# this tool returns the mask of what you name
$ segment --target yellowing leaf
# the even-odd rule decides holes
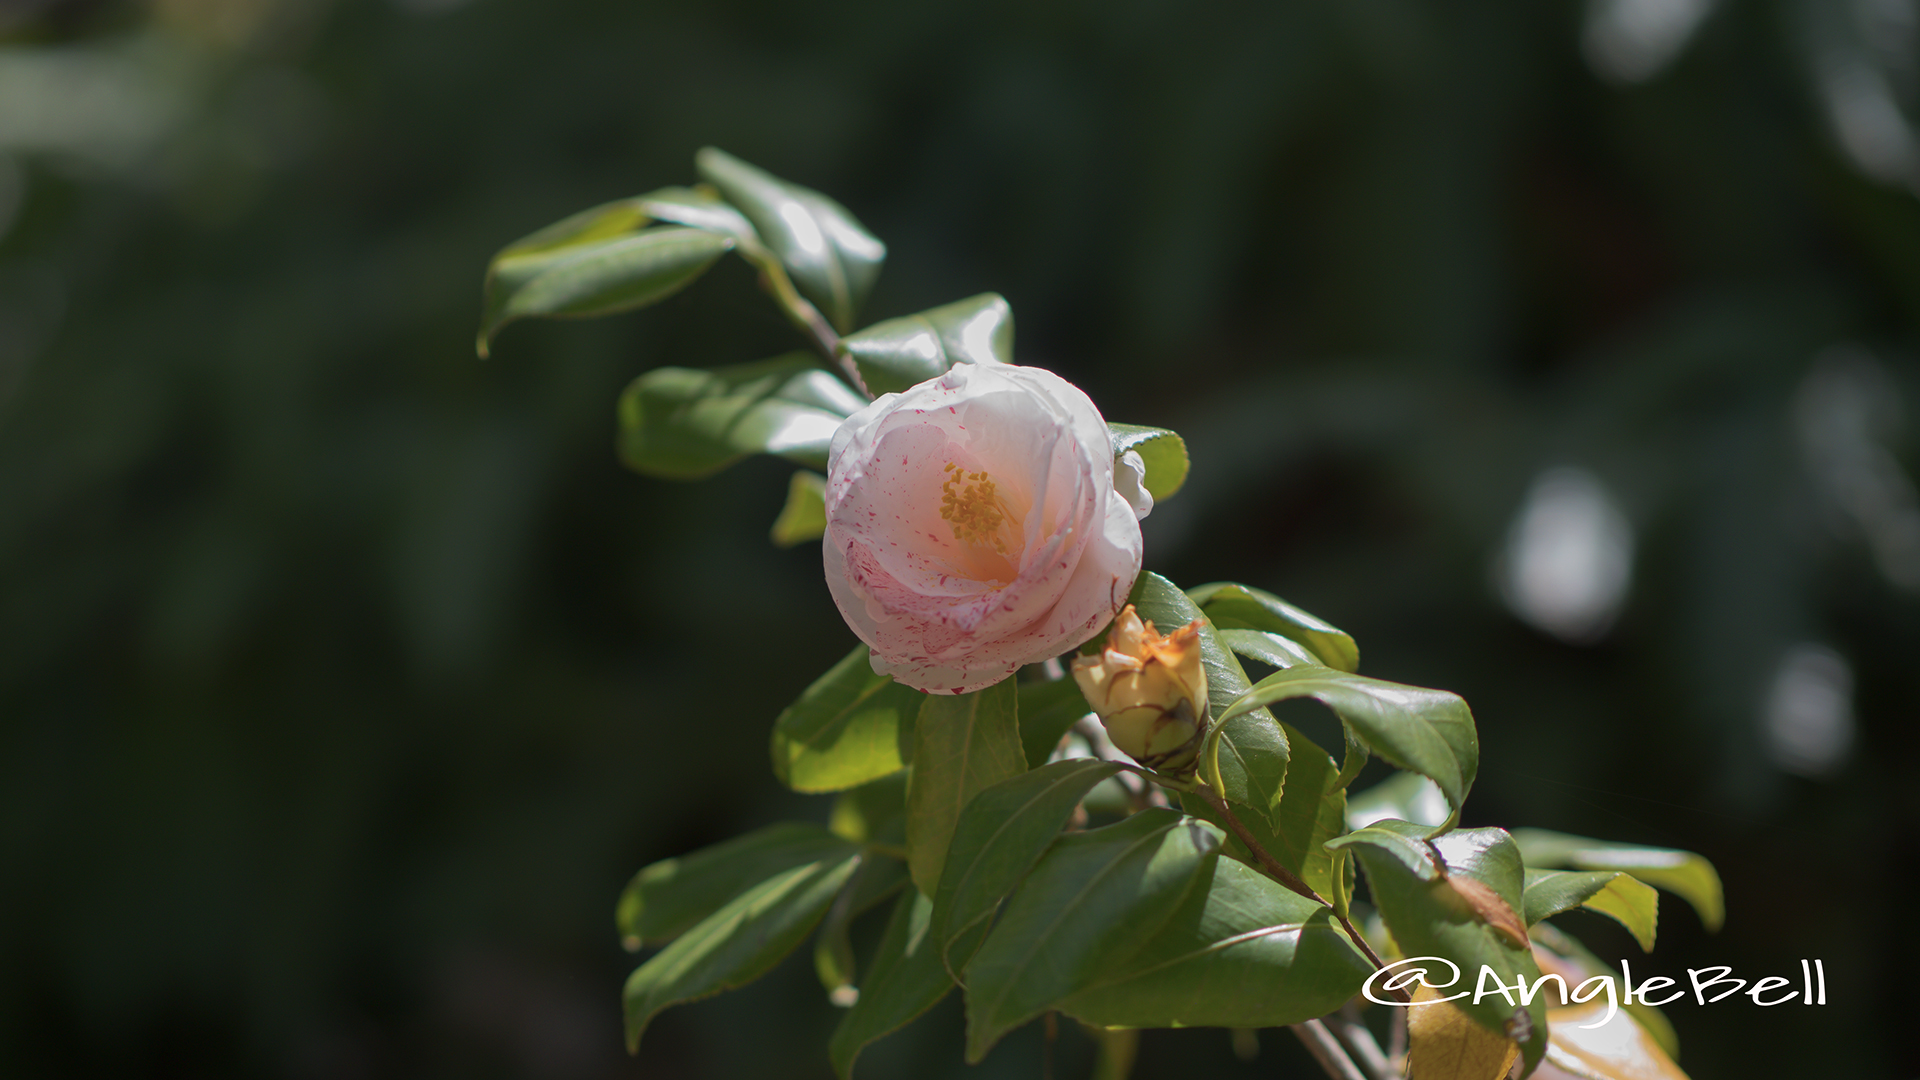
[[[1546,1064],[1580,1080],[1689,1080],[1686,1074],[1678,1068],[1643,1027],[1622,1010],[1597,1027],[1584,1027],[1604,1017],[1608,1005],[1602,999],[1583,1004],[1548,1009],[1550,1032]],[[1552,1074],[1544,1066],[1535,1076],[1545,1077]]]
[[[1415,994],[1415,1005],[1408,1011],[1409,1080],[1498,1080],[1506,1075],[1520,1051],[1517,1043],[1482,1026],[1430,987],[1422,985]]]

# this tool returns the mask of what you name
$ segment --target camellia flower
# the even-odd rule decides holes
[[[1085,393],[1047,370],[1009,365],[961,364],[900,394],[886,394],[846,420],[832,439],[826,495],[825,572],[835,603],[856,634],[871,647],[873,669],[920,690],[965,693],[996,683],[1024,665],[1053,657],[1082,643],[1120,610],[1142,565],[1141,519],[1151,508],[1138,455],[1127,453],[1116,476],[1109,431]]]
[[[1071,672],[1116,747],[1145,767],[1176,774],[1192,769],[1206,730],[1208,690],[1200,649],[1200,620],[1196,620],[1166,636],[1158,633],[1152,622],[1143,622],[1131,604],[1115,619],[1107,644],[1100,654],[1075,658]]]

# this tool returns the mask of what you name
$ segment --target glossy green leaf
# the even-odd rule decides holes
[[[1255,1028],[1291,1025],[1334,1011],[1358,992],[1372,968],[1330,917],[1328,909],[1295,894],[1236,861],[1215,859],[1204,865],[1180,907],[1144,945],[1083,988],[1058,1002],[1059,1009],[1090,1024],[1146,1027],[1197,1026]]]
[[[910,727],[926,695],[873,672],[867,646],[861,644],[804,691],[775,721],[770,747],[775,775],[793,790],[814,793],[842,791],[893,773],[904,767],[903,745],[910,746]]]
[[[1200,586],[1188,591],[1192,598],[1220,628],[1242,628],[1269,631],[1291,639],[1307,647],[1327,666],[1349,672],[1358,671],[1359,647],[1347,633],[1265,591],[1236,583],[1219,582]]]
[[[853,359],[869,391],[875,395],[898,392],[945,372],[956,363],[1013,363],[1013,316],[1005,298],[990,292],[911,315],[882,321],[842,338],[840,350]]]
[[[1336,856],[1325,844],[1346,831],[1344,816],[1346,792],[1337,785],[1338,770],[1332,758],[1296,728],[1283,724],[1291,755],[1286,787],[1271,824],[1255,815],[1240,815],[1242,822],[1262,848],[1329,902],[1336,895]],[[1211,806],[1196,795],[1181,795],[1182,806],[1192,815],[1225,827]],[[1258,862],[1237,838],[1229,833],[1226,842],[1228,854],[1258,869]]]
[[[865,404],[849,387],[817,366],[807,353],[791,353],[769,360],[708,370],[665,367],[646,372],[628,385],[619,402],[619,450],[623,462],[642,474],[671,479],[697,479],[718,471],[752,453],[771,453],[817,469],[824,469],[830,440],[845,417]]]
[[[1038,765],[1047,761],[1074,723],[1090,713],[1090,709],[1076,681],[1069,677],[1060,679],[1020,684],[1018,689],[1021,736],[1027,762]]]
[[[985,788],[967,805],[956,825],[934,899],[933,935],[948,970],[959,972],[976,952],[1002,899],[1021,881],[1066,824],[1079,802],[1098,784],[1120,771],[1120,765],[1085,758],[1051,763]]]
[[[825,477],[810,471],[802,470],[794,473],[789,485],[787,499],[770,532],[773,543],[783,549],[818,540],[823,536],[826,525],[826,517],[824,505]]]
[[[1316,699],[1331,708],[1371,751],[1397,767],[1432,778],[1446,796],[1456,816],[1473,783],[1478,763],[1477,735],[1469,708],[1461,698],[1448,692],[1395,684],[1324,667],[1298,667],[1280,671],[1262,680],[1220,714],[1226,721],[1278,701],[1303,697]]]
[[[906,772],[894,773],[842,793],[835,800],[829,816],[829,829],[836,835],[862,845],[880,845],[905,850],[904,836]]]
[[[710,146],[698,152],[695,161],[697,172],[750,220],[766,247],[779,258],[798,289],[821,309],[827,320],[843,333],[852,328],[857,309],[869,292],[885,259],[886,249],[843,206],[819,192],[783,180]]]
[[[939,959],[928,931],[933,905],[923,894],[909,889],[897,900],[878,949],[860,986],[859,997],[837,1027],[829,1043],[829,1055],[836,1073],[843,1080],[850,1080],[857,1056],[869,1044],[930,1010],[955,984]]]
[[[1717,930],[1724,922],[1724,897],[1719,876],[1710,861],[1697,854],[1682,850],[1613,843],[1539,829],[1519,829],[1513,834],[1530,867],[1626,871],[1645,883],[1671,891],[1688,901],[1709,931]]]
[[[631,201],[652,220],[699,228],[727,236],[743,247],[760,243],[758,235],[751,224],[737,209],[725,202],[712,187],[701,185],[693,188],[677,187],[661,188]]]
[[[912,878],[921,892],[934,897],[955,827],[966,805],[984,789],[1027,771],[1019,733],[1017,691],[1011,678],[980,691],[959,695],[927,695],[916,722],[914,758],[916,764],[908,783],[906,832]]]
[[[1657,926],[1658,896],[1656,890],[1626,873],[1617,871],[1568,871],[1527,869],[1523,915],[1529,926],[1555,914],[1581,907],[1607,915],[1627,928],[1644,951],[1650,952],[1654,946]]]
[[[1108,423],[1115,459],[1130,450],[1140,454],[1146,470],[1144,484],[1149,494],[1157,501],[1171,497],[1183,485],[1189,470],[1188,453],[1183,439],[1176,433],[1166,429],[1128,424]]]
[[[857,850],[854,845],[813,824],[782,822],[689,854],[651,864],[637,873],[624,890],[616,908],[616,924],[628,950],[674,938],[751,887],[792,868],[849,855]]]
[[[1429,829],[1406,821],[1388,819],[1378,821],[1330,840],[1328,846],[1336,850],[1350,849],[1363,844],[1372,846],[1385,856],[1399,861],[1407,872],[1424,881],[1438,880],[1442,874],[1436,855],[1428,840]]]
[[[1455,882],[1463,879],[1514,908],[1506,916],[1516,918],[1522,876],[1519,852],[1503,829],[1460,830],[1429,842],[1420,840],[1421,827],[1403,822],[1382,822],[1334,842],[1353,851],[1365,870],[1374,904],[1401,953],[1407,957],[1438,956],[1459,965],[1462,977],[1452,986],[1442,986],[1445,969],[1434,971],[1434,986],[1444,995],[1467,991],[1455,1004],[1483,1027],[1518,1040],[1530,1071],[1544,1055],[1547,1040],[1546,1003],[1543,994],[1524,1007],[1513,988],[1518,979],[1530,988],[1540,976],[1522,928],[1519,942],[1486,918],[1486,909]],[[1472,999],[1483,965],[1509,989],[1507,996],[1490,992],[1476,1005]],[[1444,855],[1444,873],[1431,862],[1436,846]],[[1409,844],[1425,849],[1420,859],[1409,859]],[[1513,1015],[1524,1009],[1525,1020]],[[1416,863],[1425,860],[1425,873]]]
[[[861,859],[854,849],[789,869],[758,883],[676,938],[629,977],[623,994],[628,1048],[636,1050],[649,1022],[662,1009],[746,984],[769,970],[804,940],[824,915]]]
[[[1066,997],[1094,984],[1103,974],[1121,964],[1156,934],[1199,881],[1199,869],[1219,852],[1220,834],[1211,826],[1167,809],[1148,809],[1111,826],[1062,836],[1054,842],[1005,906],[1000,919],[964,970],[968,1020],[967,1060],[976,1064],[1003,1034],[1036,1017]]]
[[[475,345],[481,356],[488,355],[491,339],[507,324],[524,316],[585,317],[615,313],[654,304],[687,286],[735,245],[730,237],[702,229],[666,225],[602,239],[579,240],[577,236],[595,236],[604,225],[592,224],[564,243],[516,253],[513,247],[495,257],[486,281],[482,323]],[[610,211],[602,217],[618,222],[623,215]]]
[[[1142,572],[1130,597],[1141,618],[1152,622],[1160,632],[1171,632],[1197,618],[1201,618],[1201,654],[1208,681],[1210,714],[1218,728],[1220,777],[1225,798],[1256,810],[1270,821],[1282,797],[1288,762],[1288,747],[1285,732],[1265,709],[1254,709],[1222,722],[1227,707],[1250,688],[1247,678],[1239,663],[1198,608],[1177,586],[1155,573]]]
[[[1323,666],[1318,656],[1299,643],[1278,634],[1265,631],[1236,628],[1215,631],[1222,643],[1239,656],[1279,670],[1302,666]]]

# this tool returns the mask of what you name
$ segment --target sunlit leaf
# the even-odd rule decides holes
[[[597,316],[643,307],[672,295],[702,274],[736,242],[723,235],[703,229],[665,226],[593,239],[628,218],[628,208],[606,209],[565,239],[524,250],[511,247],[496,257],[488,271],[482,322],[475,347],[485,357],[493,337],[510,321],[528,316]]]
[[[956,824],[935,897],[933,935],[949,971],[963,969],[983,938],[1000,902],[1021,880],[1056,837],[1082,799],[1101,782],[1121,770],[1119,765],[1087,759],[1053,762],[984,789],[967,806]]]
[[[771,453],[817,469],[824,469],[831,438],[846,416],[866,404],[853,390],[822,369],[806,353],[792,353],[765,361],[706,370],[662,366],[632,381],[619,400],[619,449],[623,463],[643,474],[672,479],[694,479],[710,475],[752,453]]]
[[[1137,949],[1093,978],[1089,985],[1056,1003],[1059,1009],[1091,1024],[1149,1027],[1194,1026],[1257,1028],[1295,1024],[1333,1011],[1358,992],[1372,968],[1331,919],[1328,909],[1295,894],[1237,861],[1216,859],[1204,861],[1178,909]]]
[[[1143,572],[1138,579],[1130,599],[1142,619],[1153,622],[1159,631],[1169,633],[1195,619],[1201,618],[1201,655],[1208,682],[1210,714],[1220,731],[1219,767],[1224,797],[1256,810],[1270,821],[1282,797],[1288,762],[1288,747],[1284,730],[1263,707],[1250,710],[1223,722],[1227,708],[1249,688],[1247,677],[1231,651],[1222,643],[1197,606],[1174,584],[1155,573]]]
[[[834,834],[859,844],[893,846],[904,852],[904,833],[906,773],[902,770],[841,793],[835,800],[829,816],[829,828]]]
[[[976,1064],[999,1038],[1119,966],[1158,931],[1197,883],[1200,864],[1218,853],[1221,835],[1212,827],[1167,809],[1149,809],[1108,827],[1064,835],[1054,842],[1003,909],[1000,919],[964,970],[968,1019],[967,1059]]]
[[[1176,433],[1166,429],[1127,424],[1109,423],[1115,459],[1130,450],[1139,454],[1146,468],[1144,486],[1156,501],[1171,497],[1183,485],[1189,470],[1188,453],[1183,439]]]
[[[1676,893],[1691,904],[1708,930],[1717,930],[1725,920],[1724,898],[1720,879],[1712,864],[1700,855],[1682,850],[1622,844],[1537,829],[1519,829],[1513,835],[1530,867],[1626,871],[1645,883]]]
[[[829,1056],[840,1080],[850,1080],[857,1056],[867,1045],[913,1020],[934,1006],[954,985],[927,932],[933,903],[916,890],[908,890],[897,900],[877,952],[860,984],[858,999],[836,1028],[829,1045]]]
[[[825,478],[817,473],[802,470],[794,473],[790,482],[786,501],[770,532],[771,538],[777,547],[788,548],[820,539],[824,534],[826,519],[824,504]]]
[[[883,321],[841,338],[841,350],[853,359],[869,391],[876,395],[900,391],[939,375],[957,363],[1013,363],[1013,316],[1005,298],[990,292],[911,315]]]
[[[775,775],[793,790],[818,793],[848,790],[903,768],[903,744],[910,746],[910,728],[925,695],[872,670],[868,647],[861,644],[804,691],[775,721],[770,747]]]
[[[624,890],[616,910],[616,923],[623,941],[630,950],[675,937],[714,912],[747,889],[792,868],[851,855],[856,847],[816,825],[782,822],[689,854],[651,864],[637,873]]]
[[[765,246],[783,263],[797,288],[820,308],[829,321],[843,333],[852,328],[857,308],[872,288],[887,251],[844,207],[821,193],[785,181],[710,146],[698,152],[695,161],[697,172],[750,220]]]
[[[1359,650],[1351,635],[1263,590],[1235,583],[1220,582],[1200,586],[1188,591],[1192,598],[1220,628],[1243,628],[1268,631],[1293,640],[1307,647],[1327,666],[1349,672],[1358,671]]]
[[[1440,788],[1457,816],[1478,770],[1478,738],[1470,711],[1462,698],[1447,692],[1396,684],[1323,667],[1302,666],[1279,671],[1258,683],[1220,714],[1225,721],[1282,700],[1307,697],[1329,706],[1372,752],[1399,768],[1429,776]]]
[[[664,1008],[746,984],[762,975],[798,946],[818,923],[861,860],[857,850],[847,850],[776,874],[747,890],[686,931],[635,971],[628,980],[623,994],[628,1048],[636,1049],[651,1019]]]
[[[1546,1057],[1548,1062],[1579,1080],[1688,1080],[1687,1075],[1671,1060],[1650,1032],[1621,1012],[1605,1020],[1607,1005],[1603,999],[1547,1010],[1551,1031]]]
[[[1238,628],[1215,631],[1221,642],[1239,656],[1281,670],[1304,665],[1323,666],[1320,658],[1298,642],[1272,632]]]
[[[1019,733],[1015,680],[1007,679],[986,689],[963,695],[926,695],[916,722],[914,757],[916,764],[908,783],[906,831],[910,866],[916,887],[929,896],[935,896],[953,832],[964,808],[981,791],[1027,770]]]
[[[1658,908],[1658,894],[1654,889],[1625,872],[1536,870],[1526,870],[1524,916],[1529,925],[1556,914],[1581,907],[1607,915],[1627,928],[1644,951],[1652,951],[1655,942]]]

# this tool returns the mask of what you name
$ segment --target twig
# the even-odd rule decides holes
[[[1371,1080],[1351,1059],[1345,1050],[1321,1021],[1316,1019],[1292,1025],[1291,1029],[1306,1047],[1327,1074],[1335,1080]]]
[[[839,336],[817,308],[800,295],[778,258],[764,248],[754,245],[740,248],[740,254],[758,270],[762,287],[769,292],[790,322],[805,335],[826,366],[847,378],[858,391],[870,399],[874,396],[867,388],[852,358],[841,351]]]
[[[1396,1080],[1398,1075],[1385,1053],[1380,1048],[1371,1031],[1351,1013],[1353,1007],[1351,1002],[1340,1011],[1325,1018],[1328,1027],[1350,1052],[1364,1072],[1374,1080]]]

